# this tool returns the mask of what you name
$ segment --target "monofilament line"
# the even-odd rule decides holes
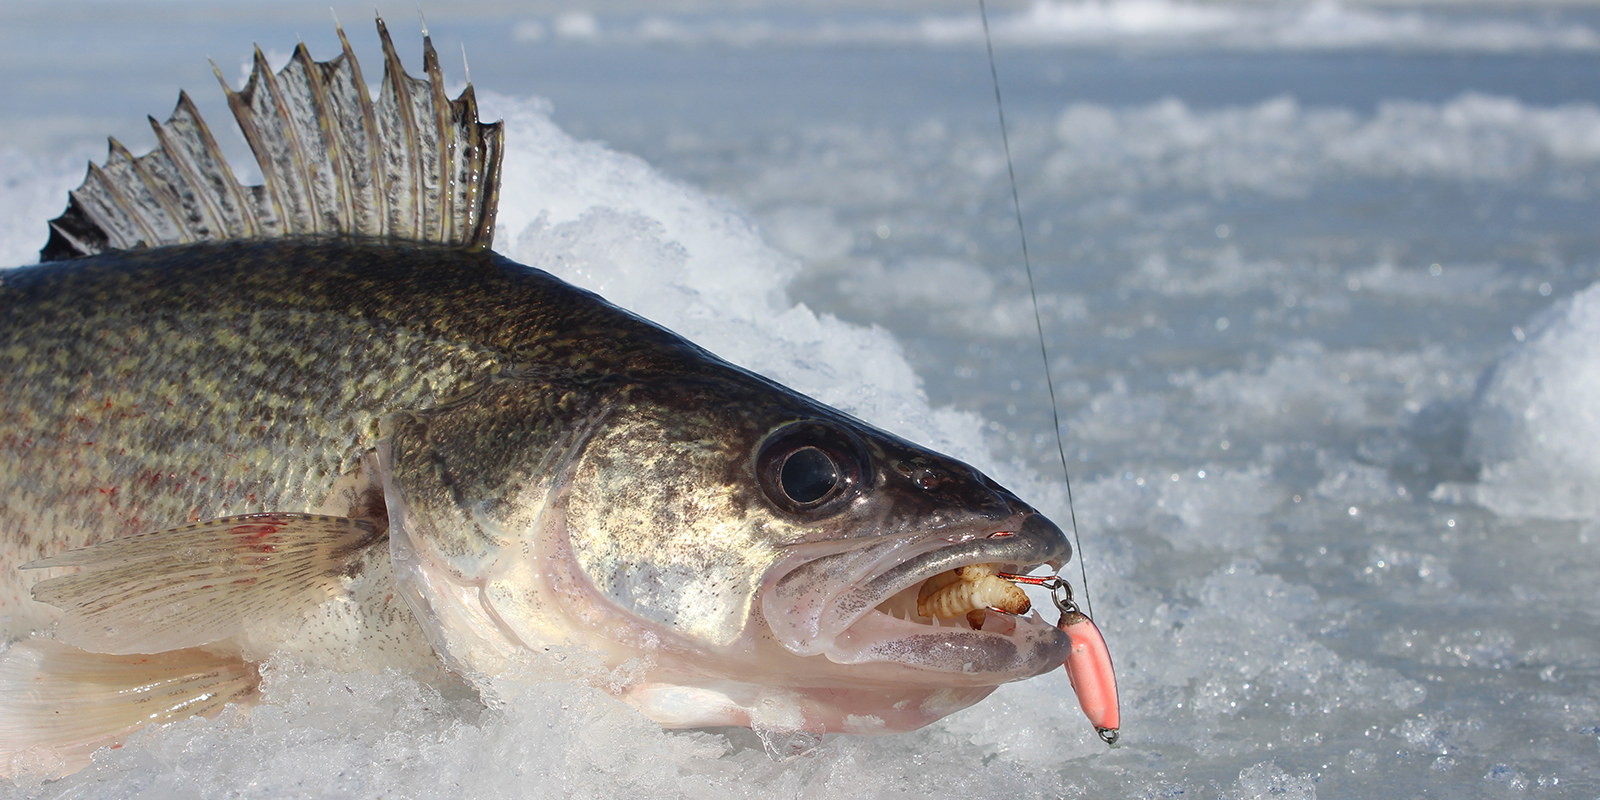
[[[1015,216],[1036,326],[1039,347],[1048,389],[1056,442],[1069,504],[1069,515],[1083,583],[1085,607],[1090,617],[1094,616],[1083,551],[1075,515],[1068,465],[1062,440],[1058,405],[1051,374],[1040,310],[1026,237],[1008,133],[987,15],[985,0],[979,0],[980,15],[991,76],[1004,152],[1006,160]]]

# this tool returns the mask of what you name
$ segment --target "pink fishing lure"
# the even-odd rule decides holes
[[[1112,662],[1106,642],[1092,619],[1078,611],[1065,611],[1056,626],[1072,639],[1070,654],[1065,664],[1069,679],[1083,711],[1099,734],[1108,744],[1116,742],[1120,725],[1120,712],[1115,674]]]

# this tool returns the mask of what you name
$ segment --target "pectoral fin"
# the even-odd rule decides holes
[[[118,538],[27,564],[24,569],[79,567],[79,572],[45,580],[32,587],[33,598],[64,610],[55,638],[70,645],[97,653],[121,654],[162,653],[219,641],[240,632],[245,623],[289,619],[320,603],[340,588],[339,579],[358,561],[363,550],[384,537],[370,521],[292,513],[267,513],[222,518],[186,527]]]
[[[87,652],[52,640],[36,638],[17,643],[0,658],[0,777],[14,778],[24,774],[48,778],[68,773],[88,765],[91,753],[104,746],[118,746],[126,737],[147,724],[163,724],[195,715],[212,715],[231,703],[244,703],[255,697],[261,679],[255,666],[239,658],[192,648],[153,655],[111,655]]]

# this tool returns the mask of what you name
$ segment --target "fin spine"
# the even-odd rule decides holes
[[[344,76],[354,90],[359,115],[340,115],[346,126],[346,144],[353,144],[358,138],[364,144],[360,163],[352,163],[352,179],[361,171],[366,181],[362,184],[368,204],[374,209],[365,215],[357,214],[355,219],[367,221],[367,228],[357,232],[367,235],[378,236],[388,233],[385,224],[388,214],[387,195],[379,189],[383,186],[381,165],[378,160],[382,145],[372,99],[358,62],[342,26],[335,23],[342,50],[341,56],[325,68],[331,76],[337,73],[340,63],[348,65],[348,72]],[[361,125],[357,136],[351,136],[348,126],[358,121]],[[352,203],[357,201],[352,191]]]
[[[90,163],[85,181],[74,195],[87,210],[106,221],[106,239],[118,247],[135,247],[141,242],[133,230],[135,223],[130,219],[116,190],[107,179],[101,166]]]
[[[303,75],[307,86],[309,102],[314,108],[312,120],[325,148],[325,168],[319,171],[316,185],[325,195],[319,201],[320,212],[319,222],[325,220],[330,229],[337,230],[338,219],[352,219],[354,212],[348,182],[339,179],[350,171],[340,129],[334,124],[335,118],[327,88],[325,76],[302,41],[297,45],[293,59]]]
[[[180,92],[179,100],[167,122],[158,127],[158,134],[175,161],[184,165],[191,179],[190,186],[215,214],[217,238],[253,238],[263,235],[250,203],[198,110],[186,92]]]
[[[165,218],[165,210],[157,193],[146,183],[128,151],[113,137],[108,142],[108,156],[102,168],[103,179],[116,190],[116,197],[123,210],[139,230],[141,241],[157,241],[166,236],[174,236],[178,234]]]
[[[397,133],[389,147],[380,152],[384,155],[390,182],[396,189],[394,200],[398,201],[390,206],[390,235],[421,238],[421,216],[420,195],[415,189],[421,184],[418,160],[417,126],[414,113],[414,105],[410,98],[410,79],[402,68],[386,26],[380,18],[377,25],[385,58],[385,78],[378,102],[380,126],[386,125],[389,132]]]
[[[166,194],[175,205],[172,212],[188,232],[188,241],[204,240],[226,230],[221,211],[209,193],[201,190],[202,182],[195,173],[189,159],[176,149],[173,139],[154,117],[148,117],[150,124],[157,137],[158,148],[140,161],[151,175],[152,183],[165,185],[170,190]]]
[[[439,228],[429,233],[449,239],[454,238],[453,221],[454,182],[450,173],[457,147],[454,134],[453,110],[446,96],[439,60],[430,36],[424,35],[424,70],[428,78],[430,92],[429,98],[433,113],[432,121],[437,131],[434,178],[437,182],[439,202],[438,213],[430,216],[430,222],[436,222]]]
[[[471,184],[471,189],[481,194],[472,206],[478,213],[478,222],[474,229],[472,241],[476,242],[476,247],[487,249],[491,244],[494,237],[500,189],[501,170],[504,153],[503,122],[497,122],[472,126],[475,134],[481,136],[481,167]],[[476,102],[474,97],[472,113],[476,119]]]
[[[74,195],[70,193],[68,207],[61,215],[48,223],[52,234],[41,252],[41,261],[55,260],[49,255],[61,252],[60,258],[69,258],[81,254],[101,252],[109,246],[104,231],[92,220]]]
[[[176,200],[164,186],[162,181],[156,178],[148,167],[155,165],[153,160],[148,162],[134,157],[114,137],[111,141],[113,147],[117,150],[117,159],[126,161],[147,193],[159,206],[165,217],[164,233],[157,234],[159,238],[174,238],[185,242],[194,240],[193,233],[186,224],[181,209]]]

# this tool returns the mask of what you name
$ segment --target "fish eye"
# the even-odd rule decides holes
[[[795,502],[803,505],[817,502],[833,491],[840,481],[838,468],[826,453],[815,447],[804,447],[790,454],[784,461],[779,473],[780,485],[787,496]]]
[[[855,495],[867,460],[860,445],[848,432],[818,421],[802,421],[783,426],[768,436],[759,449],[756,464],[759,482],[763,491],[772,503],[787,512],[809,516],[833,512]]]

